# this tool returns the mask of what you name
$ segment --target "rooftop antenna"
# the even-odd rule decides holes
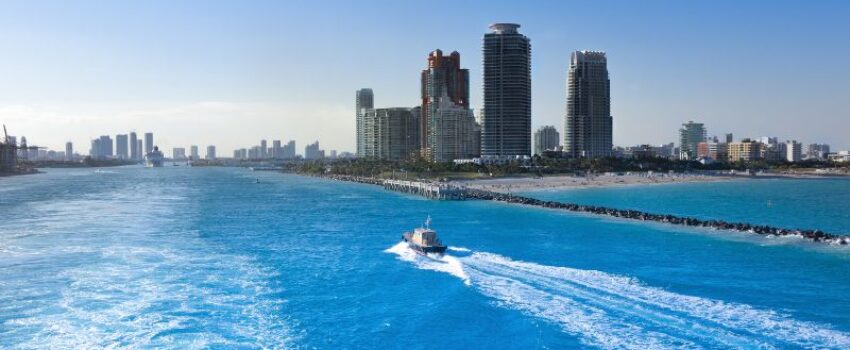
[[[7,144],[9,144],[9,138],[8,133],[7,133],[5,124],[3,124],[4,138],[4,142]]]

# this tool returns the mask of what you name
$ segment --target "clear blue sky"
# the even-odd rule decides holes
[[[850,147],[850,66],[850,2],[838,1],[356,1],[169,1],[0,1],[0,122],[6,123],[14,135],[26,135],[32,142],[58,149],[71,139],[79,152],[87,152],[89,138],[102,134],[154,131],[162,148],[214,144],[227,156],[233,148],[254,145],[261,139],[296,139],[300,153],[306,143],[319,139],[325,149],[352,150],[354,146],[354,90],[363,87],[374,88],[377,107],[408,106],[418,104],[418,75],[430,50],[459,51],[472,76],[472,105],[477,109],[481,103],[480,39],[492,22],[516,22],[532,41],[534,127],[550,123],[561,129],[565,105],[565,79],[570,51],[584,49],[607,51],[612,84],[615,145],[673,142],[680,123],[690,120],[705,122],[710,135],[734,132],[737,137],[776,136],[810,142],[827,142],[842,150]]]

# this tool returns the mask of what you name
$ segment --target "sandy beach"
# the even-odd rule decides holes
[[[601,187],[637,185],[724,181],[745,179],[749,177],[734,176],[688,174],[633,173],[621,175],[598,175],[590,177],[568,176],[524,177],[514,177],[487,179],[463,180],[454,180],[452,184],[478,189],[499,192],[508,192],[542,190],[554,190]]]

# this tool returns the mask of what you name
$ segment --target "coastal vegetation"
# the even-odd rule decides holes
[[[312,175],[322,174],[360,176],[383,178],[419,178],[442,179],[461,179],[512,176],[582,175],[590,173],[625,172],[645,172],[650,171],[664,173],[727,171],[733,170],[741,172],[770,171],[778,172],[811,171],[815,169],[836,169],[846,173],[850,168],[850,164],[819,161],[805,161],[796,163],[759,161],[747,161],[705,164],[695,161],[672,160],[664,158],[627,159],[623,158],[569,159],[536,156],[525,162],[516,161],[503,164],[479,164],[469,163],[457,164],[449,162],[435,163],[422,159],[399,161],[368,159],[358,159],[308,162],[288,164],[285,169],[295,172]]]

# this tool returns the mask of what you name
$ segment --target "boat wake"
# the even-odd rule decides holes
[[[635,279],[598,271],[543,265],[515,260],[495,254],[470,251],[464,248],[449,247],[450,254],[435,258],[441,262],[417,255],[402,242],[386,250],[422,269],[432,270],[451,274],[494,301],[498,306],[512,309],[557,325],[565,332],[575,336],[585,345],[608,349],[719,348],[754,348],[775,349],[804,347],[845,349],[850,348],[850,334],[833,329],[826,325],[796,320],[788,315],[747,305],[673,293],[660,288],[645,286]]]

